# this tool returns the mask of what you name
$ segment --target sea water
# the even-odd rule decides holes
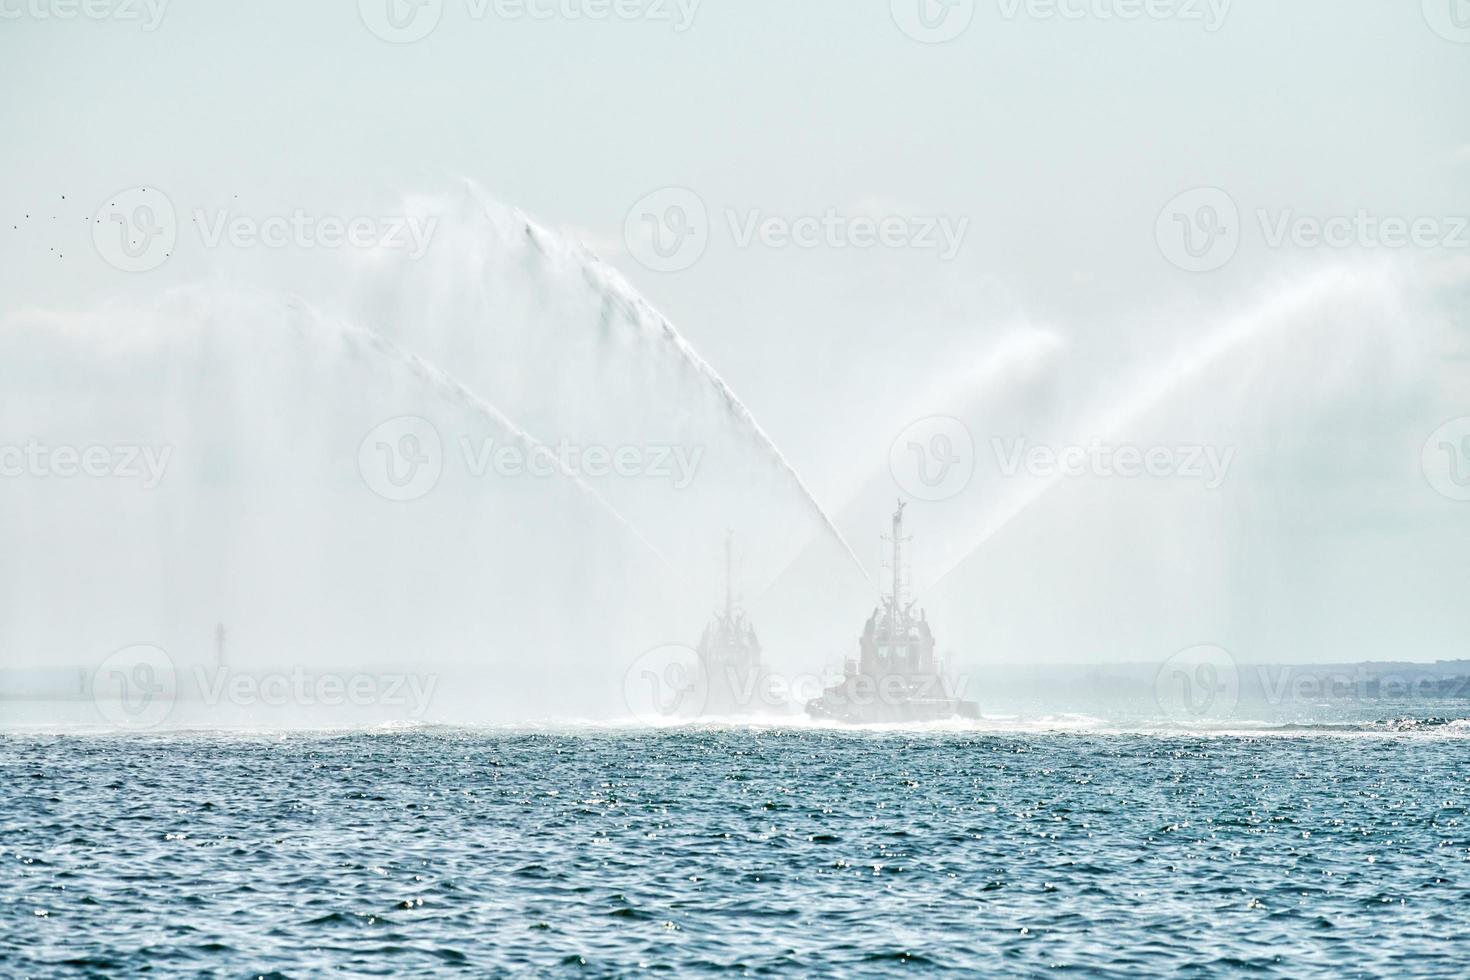
[[[6,734],[0,742],[0,974],[9,977],[172,975],[236,977],[680,974],[888,976],[898,972],[1126,977],[1176,971],[1195,976],[1462,976],[1464,905],[1470,894],[1470,741],[1461,725],[1426,716],[1391,723],[1239,733],[1051,731],[862,731],[694,727],[661,731],[426,728],[328,733]]]

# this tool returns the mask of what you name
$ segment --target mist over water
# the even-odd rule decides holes
[[[1139,311],[1131,321],[1028,323],[1004,331],[970,358],[948,363],[884,429],[893,441],[838,509],[840,526],[876,564],[875,534],[898,488],[919,498],[912,503],[914,585],[955,663],[978,668],[1000,664],[1154,662],[1199,642],[1221,643],[1248,660],[1287,662],[1458,658],[1466,648],[1444,616],[1459,606],[1444,568],[1463,570],[1464,522],[1426,480],[1420,457],[1427,436],[1460,410],[1470,378],[1464,372],[1464,286],[1448,261],[1404,259],[1303,262],[1219,300]],[[1162,451],[1175,468],[1155,476],[1091,468],[1093,447],[1106,453]],[[1083,471],[1066,473],[1056,458],[1075,448]],[[1031,467],[1032,454],[1045,452],[1046,468]],[[969,372],[973,386],[944,383]]]
[[[869,474],[834,502],[819,501],[752,412],[668,320],[597,256],[466,183],[440,195],[409,198],[409,216],[435,232],[422,258],[387,249],[361,253],[311,291],[276,292],[269,278],[175,289],[151,303],[11,315],[0,332],[0,410],[11,432],[47,447],[122,447],[136,463],[138,478],[4,481],[0,529],[12,558],[0,570],[10,605],[0,625],[0,655],[9,667],[85,672],[135,643],[160,647],[180,670],[373,671],[435,681],[412,720],[506,721],[627,718],[626,686],[649,649],[692,644],[723,594],[722,540],[736,540],[735,593],[763,638],[765,663],[789,679],[838,668],[888,576],[876,541],[897,496],[912,502],[912,587],[929,609],[946,663],[965,672],[1028,661],[1158,661],[1201,639],[1238,646],[1249,659],[1440,657],[1461,652],[1420,610],[1443,600],[1424,591],[1346,647],[1329,621],[1385,584],[1371,571],[1326,597],[1317,535],[1358,516],[1337,509],[1342,494],[1378,485],[1390,519],[1430,538],[1443,518],[1416,468],[1418,444],[1452,406],[1457,383],[1442,359],[1453,331],[1455,287],[1425,287],[1434,268],[1405,261],[1323,265],[1253,287],[1230,307],[1156,311],[1098,341],[1083,324],[1004,317],[962,356],[901,379],[891,424],[847,441],[868,447],[852,469]],[[1067,477],[1019,466],[1028,450],[1092,444],[1194,448],[1216,469],[1196,479]],[[940,474],[953,436],[967,442],[965,479],[939,492],[910,478],[907,459]],[[883,371],[885,352],[856,346],[844,371]],[[296,703],[290,721],[332,724],[353,716]],[[959,427],[934,443],[933,418]],[[209,711],[172,720],[208,725]]]
[[[174,290],[152,306],[12,316],[0,336],[0,411],[10,428],[43,447],[120,447],[155,467],[139,478],[8,480],[0,533],[12,547],[0,575],[12,603],[0,625],[0,646],[8,666],[91,669],[116,649],[156,644],[182,668],[217,663],[216,624],[227,624],[226,661],[237,670],[382,667],[472,678],[473,694],[458,706],[476,720],[623,714],[622,675],[642,650],[695,637],[724,587],[721,544],[728,530],[739,538],[739,591],[755,597],[794,554],[811,548],[821,555],[822,588],[800,597],[800,607],[842,620],[861,610],[870,586],[823,511],[744,406],[669,324],[607,267],[470,187],[435,203],[440,239],[429,261],[370,254],[371,274],[311,297],[211,286]]]

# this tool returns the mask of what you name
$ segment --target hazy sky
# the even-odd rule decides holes
[[[1437,36],[1417,3],[1237,0],[1223,10],[1188,0],[1160,4],[1167,18],[1102,19],[1110,0],[1073,1],[1085,18],[1042,17],[1046,4],[977,3],[967,30],[944,44],[911,40],[882,0],[701,2],[683,31],[678,7],[643,0],[643,18],[509,17],[467,0],[446,0],[436,30],[417,43],[389,44],[370,33],[355,2],[164,3],[154,30],[146,7],[123,6],[115,19],[38,19],[48,0],[4,0],[0,63],[7,90],[0,188],[7,303],[81,304],[94,295],[217,271],[226,261],[189,249],[145,282],[98,267],[79,231],[107,195],[138,182],[162,187],[182,210],[238,204],[244,214],[391,206],[402,194],[466,175],[548,222],[579,227],[657,303],[789,440],[812,441],[781,410],[812,364],[840,356],[846,340],[973,330],[976,311],[994,305],[1085,324],[1247,285],[1283,257],[1252,255],[1260,234],[1247,236],[1243,259],[1211,278],[1185,274],[1162,260],[1152,240],[1156,215],[1176,193],[1202,184],[1224,187],[1245,210],[1463,212],[1470,204],[1470,47]],[[943,264],[929,251],[735,248],[724,209],[789,216],[903,209],[970,220],[960,256]],[[679,274],[652,274],[618,253],[625,214],[645,193],[668,184],[695,189],[717,225],[704,260]],[[24,212],[64,227],[25,232]]]
[[[1464,301],[1470,234],[1454,223],[1470,212],[1470,14],[1463,0],[1235,0],[1032,0],[912,0],[618,0],[444,1],[397,8],[421,40],[393,43],[387,0],[135,3],[100,0],[72,20],[65,0],[0,0],[0,133],[0,310],[79,310],[197,280],[303,293],[330,306],[343,281],[326,249],[205,247],[195,216],[396,215],[412,195],[442,193],[467,177],[612,261],[725,377],[831,510],[862,496],[906,423],[985,393],[965,390],[995,350],[1028,330],[1058,362],[993,415],[1016,425],[972,434],[983,455],[1031,418],[1083,439],[1109,419],[1174,444],[1209,433],[1241,448],[1234,495],[1218,501],[1209,558],[1181,557],[1180,526],[1148,532],[1136,570],[1113,513],[1149,514],[1146,501],[1050,505],[1084,527],[1069,538],[1057,523],[995,538],[996,563],[975,571],[975,589],[1012,588],[1034,621],[1058,592],[1086,592],[1109,567],[1136,573],[1127,599],[1146,608],[1175,560],[1211,567],[1196,586],[1217,631],[1258,615],[1279,588],[1321,657],[1344,630],[1332,597],[1394,594],[1373,643],[1415,623],[1415,645],[1448,656],[1470,622],[1451,600],[1463,587],[1469,509],[1426,489],[1416,454],[1437,424],[1470,413]],[[1225,377],[1196,364],[1181,395],[1165,386],[1130,415],[1132,393],[1319,276],[1390,285],[1351,307],[1365,322],[1332,333],[1332,303],[1286,308],[1316,324],[1301,343],[1224,342]],[[177,249],[159,269],[127,274],[101,260],[89,230],[109,196],[142,184],[165,192],[180,217]],[[687,189],[704,209],[707,247],[688,267],[656,272],[640,261],[638,202],[668,187]],[[1201,186],[1231,202],[1229,261],[1200,272],[1170,239],[1176,196]],[[767,217],[787,225],[828,215],[903,221],[903,247],[798,246],[743,236]],[[1358,216],[1433,220],[1426,246],[1392,247],[1358,223],[1343,247],[1273,241],[1299,217],[1317,223]],[[1363,339],[1391,320],[1403,338],[1391,359]],[[1081,604],[1100,607],[1077,628],[1095,636],[1114,600],[1102,590]],[[853,535],[875,533],[876,503],[848,515]],[[1046,637],[1047,656],[1076,653],[1076,635]],[[1218,197],[1184,199],[1196,222]],[[962,394],[925,398],[941,383]],[[1299,636],[1268,652],[1289,657]]]

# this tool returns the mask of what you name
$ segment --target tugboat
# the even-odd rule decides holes
[[[737,605],[734,595],[732,559],[733,534],[727,536],[725,546],[725,592],[723,609],[717,612],[705,628],[697,648],[698,662],[695,703],[699,705],[703,714],[715,716],[732,716],[768,713],[785,710],[789,706],[777,698],[761,661],[762,647],[753,626]]]
[[[806,705],[807,714],[815,719],[853,724],[903,724],[952,719],[979,719],[979,704],[956,697],[939,661],[935,657],[935,639],[922,609],[915,615],[916,600],[904,599],[902,564],[904,502],[900,501],[892,518],[892,548],[892,593],[882,597],[882,605],[872,613],[859,640],[859,658],[846,660],[843,680]]]

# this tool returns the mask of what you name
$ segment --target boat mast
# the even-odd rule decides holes
[[[727,535],[725,543],[725,615],[727,619],[731,616],[733,610],[732,555],[733,530],[727,530]]]
[[[906,504],[900,499],[892,519],[892,535],[883,539],[892,543],[892,576],[891,615],[892,625],[896,630],[902,604],[902,545],[904,540],[903,533],[903,515]]]
[[[893,555],[893,598],[896,613],[901,603],[901,561],[903,512],[905,505],[900,499],[893,517],[892,531]]]

